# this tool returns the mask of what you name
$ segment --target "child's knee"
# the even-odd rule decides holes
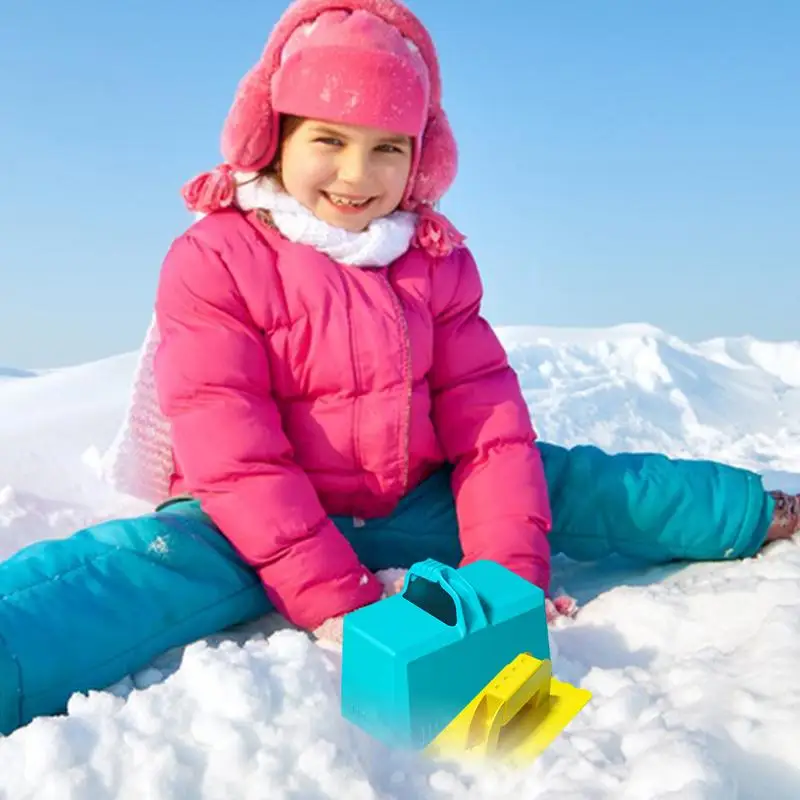
[[[228,557],[227,544],[222,536],[207,519],[168,512],[157,511],[142,516],[108,521],[85,531],[89,541],[84,545],[87,551],[109,552],[122,551],[127,556],[135,556],[162,561],[181,561],[194,558],[199,551],[205,554],[209,549],[216,550],[220,557]]]

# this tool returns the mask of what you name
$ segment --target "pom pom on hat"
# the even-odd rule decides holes
[[[455,249],[463,244],[466,238],[459,232],[445,216],[435,211],[428,206],[422,206],[418,211],[418,221],[416,231],[412,243],[434,257],[443,257],[448,255]]]
[[[182,195],[189,210],[197,212],[208,213],[230,206],[234,202],[236,191],[236,184],[231,166],[223,163],[209,172],[198,175],[185,184],[182,190]]]

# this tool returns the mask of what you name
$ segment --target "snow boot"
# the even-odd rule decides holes
[[[767,532],[766,541],[769,542],[781,539],[788,539],[800,531],[800,494],[789,494],[779,491],[768,492],[775,502],[772,520]]]

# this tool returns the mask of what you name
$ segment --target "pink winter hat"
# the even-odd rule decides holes
[[[280,66],[271,79],[272,111],[304,117],[373,127],[420,138],[427,120],[430,88],[428,68],[416,45],[383,20],[364,10],[323,12],[311,22],[296,28],[282,49]]]
[[[226,163],[213,172],[198,176],[184,188],[184,197],[192,210],[211,211],[233,203],[232,171],[255,172],[269,165],[278,151],[281,114],[373,127],[409,135],[414,139],[414,160],[403,203],[403,209],[414,211],[436,204],[453,182],[457,168],[457,147],[441,103],[441,85],[438,61],[433,42],[420,21],[397,0],[295,0],[276,25],[258,62],[241,81],[232,107],[225,122],[221,139],[222,153]]]

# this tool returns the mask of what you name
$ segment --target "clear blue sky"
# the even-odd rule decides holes
[[[459,140],[462,170],[443,208],[469,237],[484,274],[487,316],[494,324],[603,325],[645,320],[688,339],[749,333],[765,338],[800,338],[800,3],[795,0],[526,0],[411,0],[409,4],[429,26],[440,50],[448,111]],[[39,368],[81,362],[137,348],[149,318],[160,262],[170,242],[190,221],[178,192],[185,179],[218,163],[219,130],[239,79],[257,57],[284,4],[270,0],[202,1],[6,0],[0,21],[1,191],[0,196],[0,364]]]

